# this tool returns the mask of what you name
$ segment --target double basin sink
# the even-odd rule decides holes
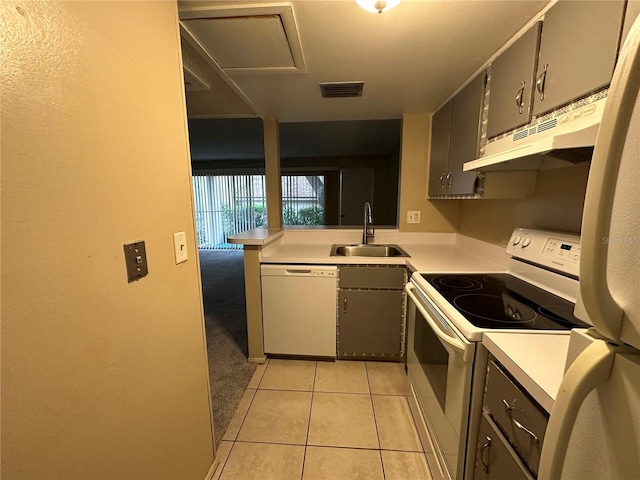
[[[334,244],[331,250],[331,256],[342,256],[349,257],[353,256],[372,257],[410,257],[402,248],[397,245],[387,244],[360,244],[356,245]]]

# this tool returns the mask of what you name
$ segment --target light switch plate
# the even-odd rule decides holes
[[[421,220],[421,211],[408,211],[407,214],[407,223],[412,224],[419,224]]]
[[[184,263],[188,259],[186,239],[186,234],[183,230],[182,232],[177,232],[173,234],[175,259],[176,264]]]

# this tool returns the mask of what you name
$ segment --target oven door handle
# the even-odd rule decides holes
[[[406,291],[416,307],[420,312],[439,339],[447,344],[462,354],[462,357],[465,362],[471,361],[468,354],[469,350],[465,344],[457,337],[453,338],[445,334],[434,320],[429,312],[425,308],[422,303],[413,291],[415,287],[408,283],[405,288]]]

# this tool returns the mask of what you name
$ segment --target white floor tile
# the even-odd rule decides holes
[[[308,444],[312,445],[378,449],[379,447],[370,395],[325,393],[314,393],[309,431]]]
[[[259,389],[293,390],[312,391],[314,384],[316,361],[290,360],[271,359],[268,364],[265,372],[259,385]]]
[[[237,437],[238,441],[296,444],[305,445],[308,429],[312,392],[258,390]]]

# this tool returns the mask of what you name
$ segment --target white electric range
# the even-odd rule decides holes
[[[432,472],[437,479],[471,479],[475,455],[466,453],[469,445],[475,445],[480,414],[487,358],[487,350],[478,346],[484,332],[492,331],[569,334],[572,328],[585,327],[573,314],[578,285],[577,277],[580,251],[580,237],[571,234],[518,228],[513,233],[506,250],[510,257],[507,271],[478,273],[414,272],[406,287],[408,301],[407,369],[416,401],[417,410],[415,414],[423,418],[434,455],[428,455]]]

